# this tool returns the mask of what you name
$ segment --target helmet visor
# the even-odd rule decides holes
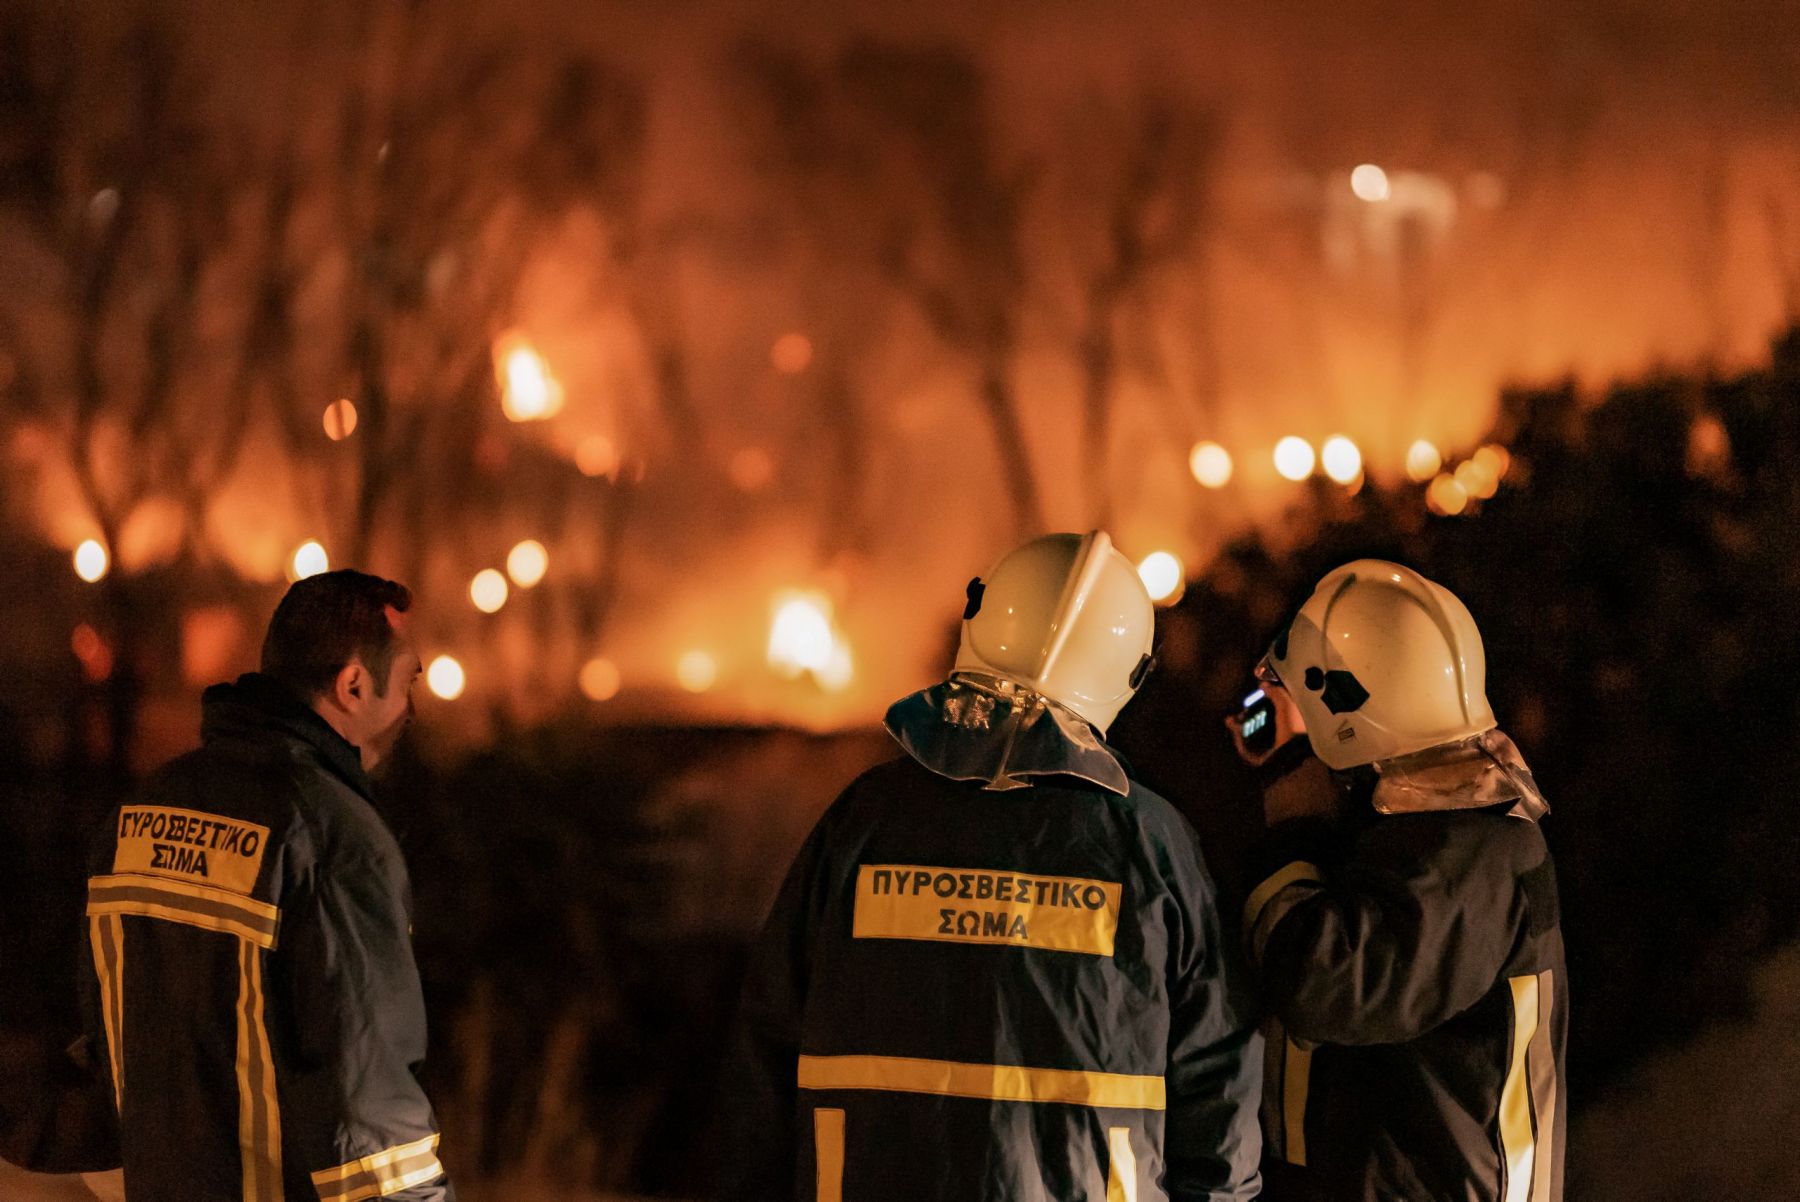
[[[1280,688],[1285,687],[1273,664],[1273,652],[1271,651],[1258,661],[1253,671],[1254,678],[1262,685]]]

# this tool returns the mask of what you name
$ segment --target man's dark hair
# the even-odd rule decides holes
[[[287,685],[309,702],[331,689],[339,672],[355,657],[374,675],[376,695],[384,695],[399,642],[386,610],[405,613],[413,602],[410,591],[400,583],[351,569],[341,569],[308,577],[292,584],[271,617],[261,654],[261,672]]]

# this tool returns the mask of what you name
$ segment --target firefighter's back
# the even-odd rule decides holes
[[[121,1148],[129,1196],[220,1200],[279,1196],[281,1174],[280,1131],[266,969],[280,926],[273,885],[294,818],[294,784],[281,762],[234,747],[211,746],[185,755],[161,770],[117,813],[89,883],[89,935],[121,1126]]]
[[[1135,787],[1126,797],[1071,781],[998,792],[942,778],[907,758],[877,769],[851,788],[829,819],[821,858],[828,870],[822,920],[815,934],[798,1072],[802,1131],[812,1129],[813,1164],[799,1175],[806,1184],[841,1174],[844,1196],[862,1199],[1161,1198],[1174,981],[1213,952],[1196,923],[1211,908],[1211,890],[1184,823],[1155,795]],[[1231,1035],[1222,1005],[1215,1040]]]

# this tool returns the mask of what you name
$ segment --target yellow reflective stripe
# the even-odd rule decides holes
[[[280,1122],[274,1070],[265,1021],[261,948],[249,941],[239,943],[239,986],[236,1063],[239,1098],[239,1138],[243,1202],[283,1202]]]
[[[1162,1077],[880,1056],[801,1056],[798,1067],[799,1087],[818,1090],[849,1089],[885,1090],[1008,1101],[1073,1104],[1109,1108],[1161,1110],[1165,1108],[1165,1083]]]
[[[1539,1026],[1539,979],[1535,974],[1509,978],[1513,1004],[1513,1027],[1509,1069],[1502,1088],[1499,1112],[1500,1133],[1506,1161],[1506,1185],[1505,1202],[1526,1202],[1530,1197],[1536,1153],[1529,1071],[1529,1051]]]
[[[1245,904],[1243,918],[1244,929],[1247,937],[1255,929],[1264,909],[1275,896],[1290,885],[1301,883],[1317,884],[1320,880],[1319,869],[1313,864],[1303,861],[1295,861],[1286,865],[1266,879],[1252,891]]]
[[[821,1109],[814,1109],[814,1123],[816,1178],[816,1202],[842,1202],[845,1155],[845,1112],[841,1109]]]
[[[352,1179],[339,1186],[319,1187],[321,1199],[329,1199],[333,1202],[362,1202],[391,1195],[444,1176],[444,1170],[434,1153],[426,1153],[417,1158],[398,1162],[386,1169],[376,1171],[372,1174]]]
[[[1533,1106],[1537,1119],[1537,1149],[1534,1156],[1533,1199],[1540,1202],[1552,1196],[1552,1177],[1554,1172],[1557,1093],[1556,1064],[1551,1039],[1551,1013],[1555,995],[1553,970],[1546,970],[1539,974],[1538,1022],[1528,1053],[1528,1060]]]
[[[435,1133],[419,1140],[392,1147],[344,1164],[312,1173],[311,1178],[322,1202],[358,1202],[363,1199],[384,1197],[442,1175],[444,1171],[435,1153],[440,1137]]]
[[[1307,1162],[1307,1153],[1305,1123],[1310,1085],[1312,1049],[1302,1047],[1291,1039],[1285,1039],[1285,1048],[1283,1078],[1283,1110],[1284,1156],[1289,1163],[1304,1166]]]
[[[1137,1177],[1135,1156],[1130,1139],[1130,1129],[1126,1127],[1111,1127],[1108,1132],[1109,1154],[1109,1167],[1106,1202],[1137,1202]]]
[[[275,945],[280,913],[275,906],[219,888],[176,881],[147,874],[128,873],[94,877],[89,880],[87,911],[90,915],[109,914],[148,916],[234,935],[268,949]]]
[[[121,921],[115,916],[92,916],[90,920],[90,942],[99,988],[99,1001],[108,1048],[116,1107],[121,1110],[124,1079],[122,992],[123,980],[123,933]]]

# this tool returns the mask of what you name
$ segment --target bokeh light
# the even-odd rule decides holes
[[[471,581],[469,593],[472,602],[481,612],[493,614],[505,605],[509,594],[506,578],[496,569],[488,568],[477,573]]]
[[[735,453],[728,464],[728,474],[734,485],[744,492],[751,493],[761,491],[773,480],[775,469],[775,461],[768,451],[760,447],[747,447]]]
[[[1221,488],[1230,481],[1233,471],[1233,462],[1229,451],[1217,442],[1203,441],[1195,444],[1190,453],[1189,466],[1194,479],[1203,486],[1209,488]]]
[[[1321,450],[1320,459],[1325,474],[1336,483],[1347,485],[1354,483],[1362,471],[1362,455],[1356,443],[1346,436],[1337,435],[1327,439]]]
[[[614,441],[603,435],[591,435],[580,442],[575,449],[575,462],[578,470],[588,477],[611,477],[617,472],[619,465],[619,455]]]
[[[461,696],[466,686],[466,675],[459,661],[448,655],[439,655],[432,660],[426,669],[426,680],[429,690],[436,696],[444,700],[454,700]]]
[[[1355,168],[1351,174],[1351,187],[1354,194],[1363,201],[1373,203],[1387,200],[1391,194],[1391,187],[1387,173],[1380,167],[1373,164],[1363,164]]]
[[[790,332],[777,339],[771,347],[770,360],[775,369],[784,374],[794,375],[804,371],[811,363],[813,356],[812,342],[804,335],[797,332]]]
[[[1689,472],[1696,475],[1716,474],[1725,470],[1730,466],[1732,450],[1730,437],[1722,422],[1714,414],[1704,413],[1696,417],[1689,428],[1686,452],[1686,465]]]
[[[592,701],[602,702],[612,699],[619,691],[622,681],[620,669],[610,660],[603,657],[595,657],[585,662],[578,675],[578,685],[583,694]]]
[[[1452,516],[1462,513],[1467,506],[1469,497],[1462,485],[1450,474],[1441,474],[1434,478],[1427,490],[1427,503],[1432,512]]]
[[[1498,481],[1479,460],[1473,458],[1459,465],[1455,470],[1454,475],[1455,480],[1472,499],[1487,499],[1493,497],[1497,490]]]
[[[1442,467],[1443,461],[1441,453],[1433,443],[1425,439],[1418,439],[1412,443],[1408,450],[1406,458],[1406,471],[1409,478],[1416,483],[1425,483],[1438,474]]]
[[[110,567],[110,556],[102,543],[95,539],[87,539],[78,546],[73,555],[73,566],[78,577],[85,582],[94,583],[105,577]]]
[[[1489,444],[1478,449],[1471,458],[1489,475],[1496,481],[1503,480],[1511,465],[1511,456],[1507,449],[1497,444]]]
[[[831,663],[837,640],[833,633],[830,600],[823,595],[815,593],[789,594],[777,597],[767,645],[767,661],[782,676],[793,679],[805,672],[822,672]]]
[[[329,557],[324,547],[317,540],[307,540],[293,554],[290,565],[291,578],[295,580],[305,579],[328,571],[330,566]]]
[[[93,683],[99,683],[109,678],[113,669],[113,656],[110,648],[100,634],[90,625],[83,623],[74,628],[71,638],[71,649],[81,665],[84,678]]]
[[[682,654],[676,665],[676,680],[684,690],[694,693],[703,693],[713,687],[717,680],[718,672],[717,664],[713,656],[703,650],[695,649]]]
[[[546,575],[548,564],[547,551],[541,543],[535,540],[527,539],[515,545],[508,554],[506,565],[507,574],[515,585],[527,589],[536,586]]]
[[[332,441],[341,441],[351,435],[357,427],[358,415],[356,408],[350,400],[346,398],[338,400],[327,406],[324,412],[323,424],[326,435]]]
[[[563,389],[542,356],[521,333],[514,330],[497,341],[495,352],[496,369],[502,392],[502,407],[506,418],[516,422],[543,420],[555,416],[563,406]]]
[[[1159,603],[1172,598],[1181,590],[1184,582],[1184,572],[1180,560],[1171,552],[1159,550],[1151,553],[1138,564],[1137,571],[1153,602]]]
[[[1283,478],[1297,482],[1305,479],[1312,474],[1316,460],[1314,448],[1304,439],[1297,436],[1286,436],[1275,445],[1273,460],[1277,471]]]

